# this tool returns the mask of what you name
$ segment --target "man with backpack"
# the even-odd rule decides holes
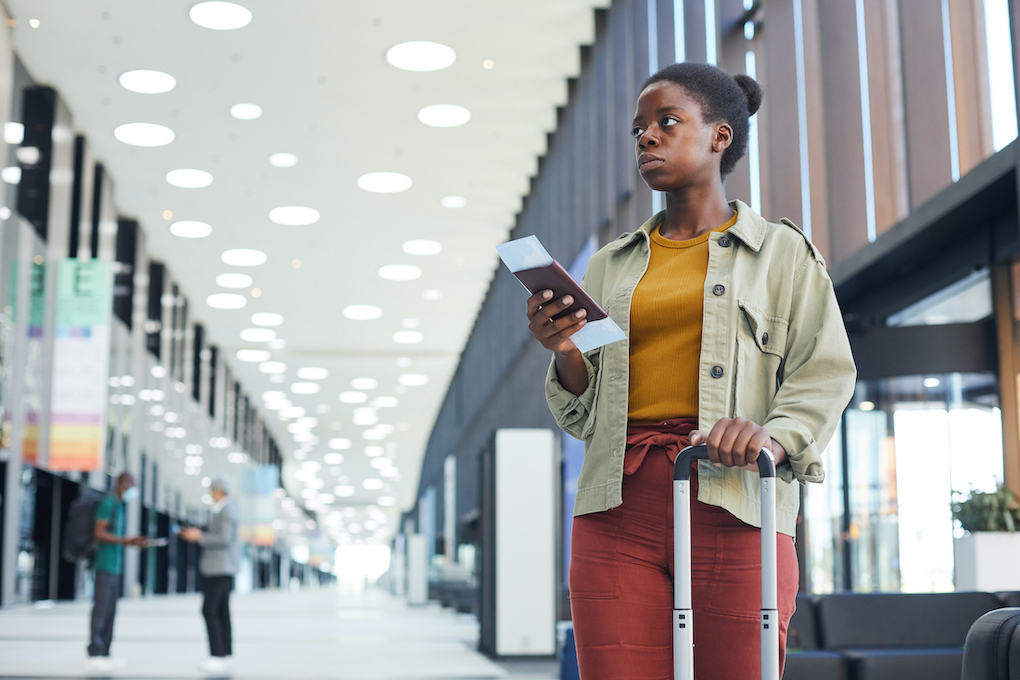
[[[96,671],[109,671],[124,665],[123,661],[109,657],[117,601],[123,589],[124,546],[144,547],[147,541],[145,536],[125,537],[125,504],[137,498],[140,492],[131,473],[123,472],[118,476],[114,488],[99,501],[95,509],[93,535],[96,546],[93,567],[95,571],[94,604],[91,617],[91,628],[86,669]]]

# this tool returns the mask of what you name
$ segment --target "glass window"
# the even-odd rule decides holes
[[[826,450],[827,483],[807,488],[805,505],[811,590],[817,594],[843,588],[841,549],[848,552],[850,589],[857,591],[945,592],[953,590],[953,523],[950,506],[954,493],[972,489],[991,490],[1003,480],[1003,449],[997,379],[994,373],[952,373],[939,375],[915,375],[859,382],[852,404],[844,416],[847,482],[845,490],[840,475],[843,461],[839,434]],[[850,510],[849,531],[842,535],[844,490]]]

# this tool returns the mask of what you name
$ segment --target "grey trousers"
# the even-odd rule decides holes
[[[88,647],[88,656],[109,656],[113,633],[114,620],[116,612],[117,601],[121,592],[122,575],[97,570],[95,574],[94,603],[91,618],[90,643]]]

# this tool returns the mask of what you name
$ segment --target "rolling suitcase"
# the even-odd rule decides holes
[[[703,444],[684,448],[677,457],[674,466],[674,595],[673,640],[674,680],[694,680],[694,621],[692,607],[691,520],[690,475],[693,461],[708,458],[707,447]],[[778,615],[775,464],[773,454],[767,449],[763,449],[757,460],[761,482],[762,598],[760,620],[761,646],[761,677],[765,680],[779,680],[779,642],[780,624]]]

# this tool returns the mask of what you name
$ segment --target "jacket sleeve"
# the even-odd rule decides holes
[[[557,423],[565,432],[578,439],[586,439],[594,428],[596,388],[600,352],[599,348],[582,356],[588,377],[588,386],[581,395],[575,395],[564,388],[559,380],[555,363],[555,357],[551,360],[546,380],[546,396],[549,407]]]
[[[582,355],[588,378],[588,386],[581,395],[575,395],[564,388],[559,380],[555,362],[555,356],[551,359],[545,385],[547,402],[557,424],[566,432],[577,439],[586,440],[594,429],[596,390],[602,348],[598,348]],[[582,278],[581,285],[598,302],[597,294],[589,288],[589,272]]]
[[[772,437],[784,447],[788,454],[789,465],[781,465],[777,474],[786,481],[823,482],[824,476],[821,453],[835,432],[840,417],[853,395],[856,378],[856,370],[848,338],[832,285],[822,262],[812,258],[801,267],[794,278],[789,330],[781,384],[773,400],[764,426]]]
[[[232,503],[222,509],[218,514],[214,515],[206,531],[202,532],[199,544],[207,548],[228,548],[236,541],[237,533],[237,517]]]

